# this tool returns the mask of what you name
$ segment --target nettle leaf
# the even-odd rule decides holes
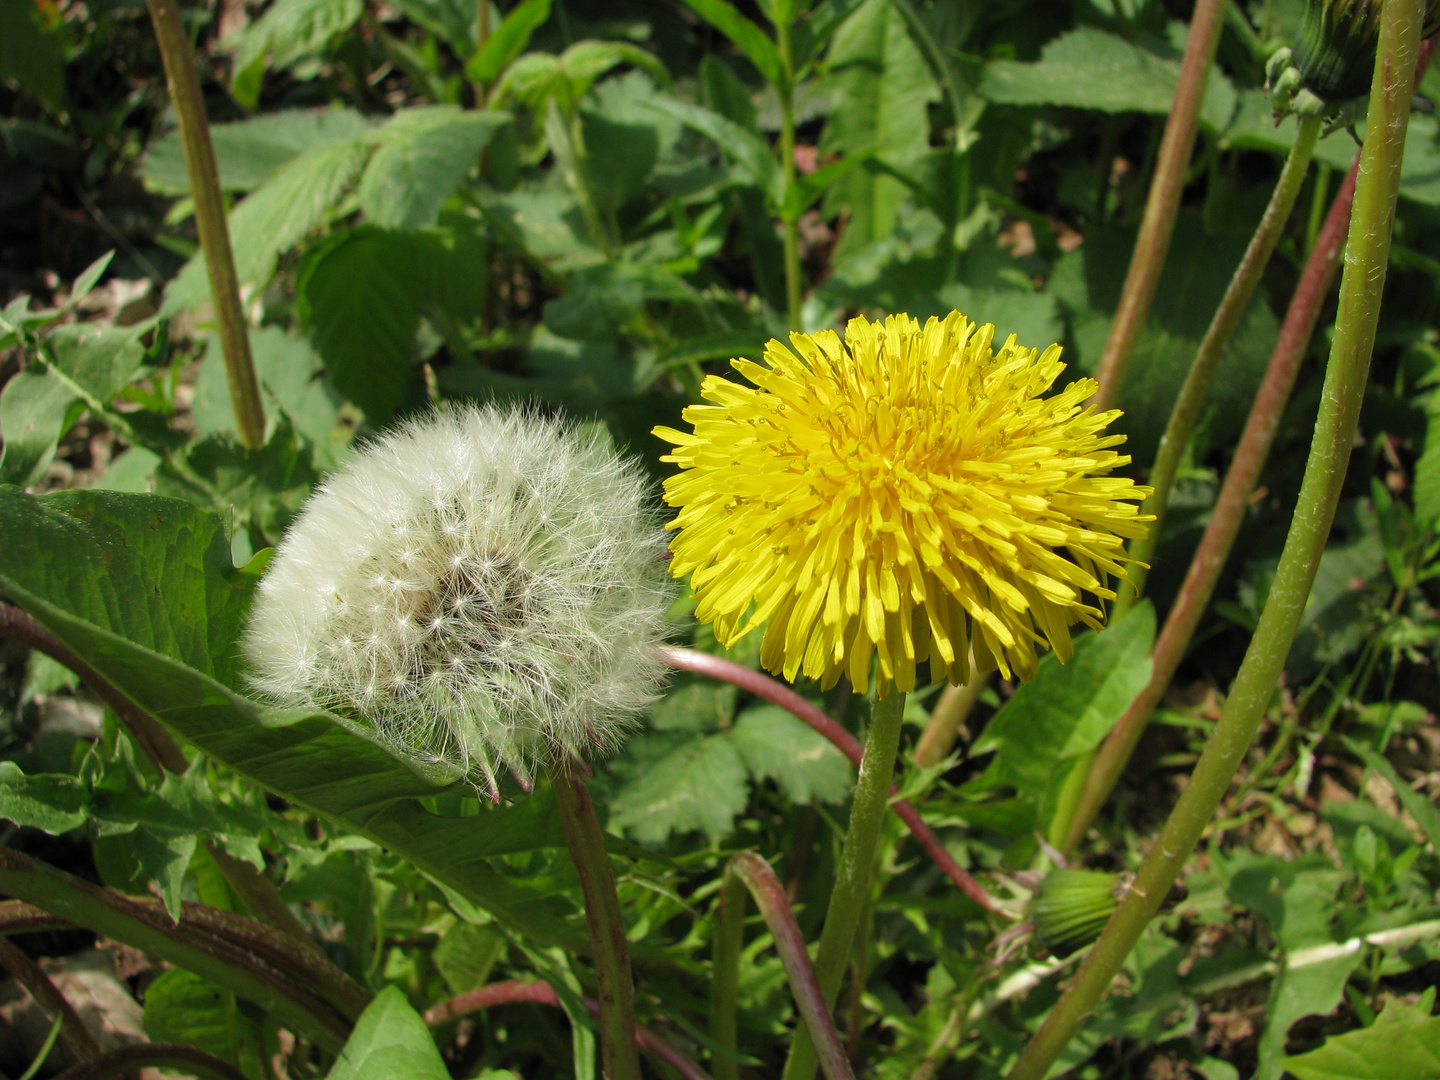
[[[703,829],[712,843],[718,843],[730,830],[735,817],[744,811],[749,796],[746,769],[736,745],[725,733],[687,741],[665,756],[644,766],[639,776],[620,790],[611,801],[609,824],[632,835],[640,844],[659,845],[671,834]]]
[[[1172,108],[1180,71],[1180,60],[1158,55],[1111,33],[1091,27],[1079,27],[1046,44],[1038,63],[1025,63],[1001,59],[988,64],[978,90],[979,96],[998,103],[1022,105],[1057,105],[1115,113],[1140,112],[1165,116]],[[1222,131],[1228,126],[1238,97],[1228,79],[1219,71],[1210,72],[1200,119],[1213,130]]]
[[[321,51],[337,36],[347,30],[358,21],[364,9],[363,0],[276,0],[265,12],[236,36],[228,39],[225,44],[236,48],[234,70],[238,75],[255,65],[262,65],[268,55],[272,68],[283,69],[302,57]],[[245,102],[252,107],[255,102]]]
[[[404,109],[375,134],[379,145],[366,168],[358,190],[361,209],[372,223],[390,229],[413,230],[433,227],[444,201],[451,196],[476,164],[478,156],[496,130],[511,121],[507,113],[463,111],[453,104]]]
[[[709,732],[731,723],[738,691],[734,685],[716,680],[690,676],[678,678],[671,684],[666,694],[651,707],[648,718],[649,727],[658,731],[685,731],[697,733]]]
[[[1436,990],[1431,986],[1413,1004],[1391,997],[1370,1027],[1329,1037],[1321,1047],[1308,1053],[1285,1057],[1280,1065],[1299,1080],[1435,1080],[1440,1077],[1440,1017],[1431,1016]]]
[[[238,1013],[234,996],[197,975],[180,968],[173,968],[164,972],[146,987],[143,1017],[145,1032],[151,1041],[180,1043],[198,1048],[234,1065],[239,1063],[240,1040],[237,1028]]]
[[[386,986],[365,1009],[326,1080],[449,1080],[450,1075],[429,1030],[420,1016],[396,986]]]
[[[1012,812],[1004,830],[1019,837],[1040,828],[1058,777],[1074,759],[1097,746],[1150,677],[1152,666],[1149,655],[1155,635],[1155,614],[1148,602],[1141,602],[1121,620],[1099,633],[1089,633],[1076,639],[1074,656],[1063,666],[1051,651],[1041,659],[1038,677],[1023,685],[991,720],[972,749],[973,756],[996,752],[985,771],[961,790],[970,796],[1012,788],[1029,812]],[[969,815],[962,803],[957,812]]]
[[[557,829],[541,804],[528,799],[466,817],[443,817],[423,809],[418,800],[444,791],[439,778],[423,778],[332,714],[265,707],[237,693],[236,645],[254,578],[231,568],[221,517],[176,499],[95,491],[66,491],[39,498],[0,486],[0,589],[88,661],[117,687],[209,757],[306,810],[331,818],[409,861],[415,868],[537,940],[577,948],[584,934],[569,918],[571,907],[545,882],[503,877],[487,861],[494,854],[557,846]]]
[[[775,705],[764,704],[747,709],[736,722],[730,735],[747,769],[756,780],[774,779],[790,801],[805,804],[813,802],[843,803],[855,781],[851,764],[827,739],[785,709]]]
[[[221,186],[225,191],[250,192],[260,186],[281,168],[299,156],[337,143],[355,140],[371,130],[370,122],[352,108],[311,110],[285,110],[233,122],[215,123],[210,128]],[[156,140],[147,148],[138,173],[152,191],[169,196],[189,195],[190,185],[183,157],[181,137],[177,129]]]

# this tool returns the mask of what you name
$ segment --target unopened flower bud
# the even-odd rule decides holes
[[[1096,940],[1129,887],[1132,876],[1079,869],[1060,868],[1051,871],[1038,885],[1030,900],[1029,913],[1036,940],[1057,958],[1063,958]]]
[[[1293,63],[1302,75],[1305,88],[1329,104],[1366,94],[1371,86],[1383,0],[1308,0],[1292,54]],[[1440,0],[1427,0],[1421,34],[1425,38],[1440,29]]]
[[[647,502],[643,473],[611,450],[601,437],[527,411],[463,408],[407,424],[361,451],[311,498],[283,540],[259,589],[244,646],[258,688],[282,704],[332,710],[365,735],[435,780],[471,776],[497,798],[496,771],[507,768],[527,787],[536,768],[590,750],[612,752],[639,712],[653,700],[664,670],[654,648],[663,641],[670,591],[661,559],[667,540]]]

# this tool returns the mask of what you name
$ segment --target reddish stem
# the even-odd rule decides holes
[[[543,981],[526,982],[507,981],[487,985],[435,1005],[422,1015],[427,1026],[434,1028],[471,1013],[495,1006],[522,1003],[531,1003],[559,1007],[561,1002],[551,985]],[[634,1027],[636,1043],[641,1049],[674,1068],[686,1080],[711,1080],[710,1075],[666,1040],[638,1024]],[[585,1003],[592,1016],[599,1016],[599,1003],[587,997]]]
[[[202,1080],[247,1080],[245,1075],[220,1058],[190,1046],[173,1043],[137,1043],[101,1053],[60,1073],[54,1080],[105,1080],[142,1069],[160,1069],[166,1072],[198,1077]]]
[[[827,739],[858,768],[864,755],[858,739],[818,708],[779,681],[737,663],[695,650],[666,646],[660,650],[664,659],[675,668],[725,681],[787,710]],[[989,912],[1009,916],[996,900],[955,861],[934,832],[923,820],[913,805],[906,800],[894,800],[891,805],[922,847],[961,891]]]
[[[727,870],[741,878],[751,893],[772,935],[789,979],[798,1010],[807,1028],[827,1080],[855,1080],[844,1046],[841,1042],[805,942],[796,922],[783,886],[766,860],[752,852],[742,852],[731,860]]]

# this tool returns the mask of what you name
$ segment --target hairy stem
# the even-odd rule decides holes
[[[1353,444],[1371,356],[1385,278],[1416,64],[1422,6],[1419,0],[1389,0],[1382,9],[1377,58],[1340,293],[1340,303],[1315,433],[1291,528],[1259,623],[1221,715],[1186,788],[1101,937],[1010,1073],[1009,1080],[1041,1080],[1096,1006],[1150,919],[1154,916],[1219,805],[1253,739],[1276,686],[1305,605],[1330,530]]]
[[[738,1080],[739,1073],[737,1020],[739,967],[743,942],[746,893],[744,882],[736,875],[727,874],[724,879],[716,913],[711,991],[710,1035],[717,1048],[710,1059],[715,1080]]]
[[[827,739],[858,768],[862,762],[863,750],[858,740],[848,731],[785,684],[735,662],[691,649],[668,647],[660,650],[662,656],[672,667],[726,681],[788,711]],[[1009,916],[1003,907],[957,863],[912,805],[907,800],[895,800],[891,805],[925,851],[963,892],[986,911]]]
[[[178,0],[147,0],[182,140],[182,149],[195,209],[196,224],[209,281],[239,438],[243,445],[254,450],[265,444],[265,414],[250,347],[213,147],[190,45],[179,15]]]
[[[794,1035],[797,1043],[805,1032],[808,1044],[819,1047],[818,1059],[827,1080],[853,1080],[853,1073],[832,1018],[833,994],[827,999],[785,895],[784,888],[767,862],[757,854],[745,852],[734,857],[728,865],[726,874],[737,876],[749,890],[773,937],[789,980],[797,1008],[804,1022]]]
[[[1098,752],[1061,849],[1067,855],[1075,850],[1121,776],[1153,711],[1160,701],[1188,647],[1232,549],[1273,441],[1324,301],[1333,283],[1351,214],[1359,159],[1357,155],[1312,243],[1307,262],[1286,313],[1277,341],[1205,532],[1152,651],[1152,674],[1145,687],[1128,707]],[[1433,38],[1422,45],[1415,80],[1418,86],[1438,44]]]
[[[864,908],[891,784],[901,731],[905,694],[895,691],[874,703],[845,839],[820,938],[815,967],[826,1008],[833,1008],[856,934],[857,923]],[[807,1031],[796,1031],[782,1080],[812,1080],[817,1063],[816,1048]]]
[[[101,1053],[58,1074],[53,1080],[107,1080],[143,1069],[160,1069],[167,1073],[196,1077],[200,1080],[247,1080],[245,1075],[220,1058],[201,1050],[183,1044],[171,1043],[137,1043]]]
[[[1199,115],[1222,24],[1226,0],[1196,0],[1175,98],[1167,122],[1135,247],[1111,330],[1095,375],[1100,387],[1094,399],[1098,409],[1110,409],[1118,398],[1133,350],[1152,305],[1175,225],[1185,176],[1199,126]]]
[[[597,985],[603,1076],[608,1080],[641,1080],[634,1036],[635,1023],[633,988],[624,920],[603,835],[584,779],[573,762],[566,760],[553,767],[551,777],[567,845],[579,875]]]
[[[1296,137],[1261,220],[1232,278],[1191,364],[1164,431],[1149,478],[1152,494],[1146,498],[1141,512],[1155,516],[1145,538],[1132,540],[1128,554],[1133,561],[1128,579],[1119,583],[1113,618],[1121,618],[1143,591],[1148,564],[1163,526],[1164,516],[1180,461],[1209,390],[1217,368],[1286,225],[1308,169],[1322,124],[1319,118],[1300,118]]]

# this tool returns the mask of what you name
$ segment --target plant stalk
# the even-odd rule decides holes
[[[1108,339],[1095,373],[1100,388],[1092,400],[1099,410],[1110,409],[1118,398],[1133,350],[1151,308],[1173,233],[1187,169],[1198,130],[1199,115],[1222,24],[1226,0],[1196,0],[1175,97],[1167,122],[1135,248]]]
[[[178,0],[147,0],[180,130],[184,160],[194,202],[196,226],[207,271],[240,442],[247,448],[258,449],[264,445],[266,425],[263,402],[254,366],[214,151],[189,41],[180,18]]]
[[[798,239],[798,219],[794,219],[788,208],[796,182],[793,66],[789,20],[781,17],[776,23],[776,43],[783,70],[783,85],[776,87],[781,116],[780,148],[785,206],[781,206],[782,234],[788,323],[792,331],[801,331],[801,311],[802,289]]]
[[[0,938],[0,964],[29,994],[35,1003],[48,1018],[59,1021],[61,1037],[74,1058],[81,1062],[101,1054],[101,1049],[94,1035],[86,1026],[64,995],[39,965],[7,938]]]
[[[773,937],[790,982],[797,1008],[804,1022],[795,1032],[795,1042],[799,1041],[802,1032],[808,1034],[807,1044],[819,1047],[818,1061],[828,1080],[855,1080],[832,1017],[833,995],[827,1000],[781,884],[766,860],[753,852],[743,852],[733,858],[727,867],[727,875],[737,876],[749,890]]]
[[[195,1077],[199,1080],[247,1080],[245,1075],[220,1058],[191,1046],[175,1043],[136,1043],[99,1054],[58,1074],[53,1080],[101,1080],[133,1074],[142,1069],[162,1069],[167,1075],[176,1074]]]
[[[1357,155],[1310,247],[1307,262],[1289,306],[1264,376],[1205,532],[1152,651],[1152,676],[1101,746],[1061,849],[1071,855],[1100,811],[1132,755],[1153,709],[1158,705],[1188,647],[1232,549],[1269,452],[1324,301],[1333,282],[1343,249],[1354,196],[1359,159]],[[1437,41],[1432,39],[1422,43],[1415,79],[1417,87],[1435,52]]]
[[[711,1057],[711,1072],[715,1080],[739,1080],[737,1012],[739,969],[743,942],[746,895],[745,884],[738,875],[726,873],[717,907],[711,987],[710,1036],[716,1048]]]
[[[1128,580],[1121,581],[1112,618],[1121,619],[1143,592],[1148,565],[1163,525],[1164,515],[1181,459],[1209,390],[1216,370],[1282,234],[1304,180],[1321,128],[1321,119],[1302,117],[1292,146],[1265,211],[1215,313],[1189,369],[1162,436],[1148,481],[1153,493],[1146,498],[1141,513],[1155,515],[1146,538],[1132,540],[1128,556],[1132,561]]]
[[[604,838],[584,778],[575,763],[564,759],[553,768],[551,775],[566,842],[579,875],[597,985],[602,1066],[604,1080],[640,1080],[639,1060],[635,1040],[633,988],[625,926]]]
[[[846,836],[820,939],[815,968],[826,1009],[833,1008],[868,892],[897,755],[906,694],[894,691],[874,703]],[[782,1080],[812,1080],[817,1063],[816,1049],[807,1031],[796,1031]]]
[[[1148,922],[1156,913],[1225,794],[1254,737],[1281,674],[1329,534],[1353,444],[1375,336],[1386,272],[1416,65],[1422,12],[1421,0],[1390,0],[1382,7],[1376,66],[1369,100],[1367,137],[1362,153],[1340,291],[1340,303],[1313,442],[1290,531],[1260,621],[1220,717],[1189,782],[1137,874],[1135,882],[1076,975],[1010,1073],[1009,1080],[1042,1080],[1108,989]]]

